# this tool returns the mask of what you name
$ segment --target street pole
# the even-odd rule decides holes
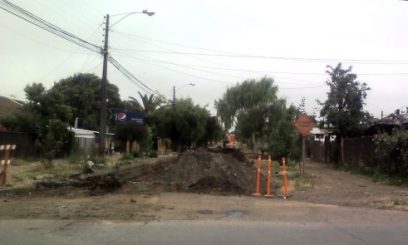
[[[305,164],[306,151],[305,146],[305,138],[307,137],[303,136],[302,137],[302,165],[300,169],[300,174],[304,174]]]
[[[100,116],[99,149],[99,153],[100,155],[104,155],[105,151],[106,131],[106,122],[107,114],[106,109],[107,105],[107,90],[106,92],[107,84],[107,73],[108,51],[108,46],[109,24],[109,14],[107,14],[105,18],[106,18],[105,23],[105,37],[104,41],[103,58],[103,69],[101,85],[101,109]]]

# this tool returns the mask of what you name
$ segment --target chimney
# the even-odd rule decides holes
[[[383,110],[381,110],[381,120],[383,117]]]

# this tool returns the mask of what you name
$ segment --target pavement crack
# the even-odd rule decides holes
[[[119,240],[133,232],[141,230],[143,228],[148,225],[149,221],[145,221],[144,223],[143,221],[143,224],[133,229],[130,229],[126,232],[110,240],[106,243],[104,244],[108,245]]]
[[[334,227],[334,228],[339,230],[354,238],[355,239],[359,240],[360,241],[364,244],[370,244],[363,239],[355,234],[347,230],[336,225],[328,220],[326,220],[326,222]]]

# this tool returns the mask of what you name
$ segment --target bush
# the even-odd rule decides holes
[[[407,176],[408,174],[408,131],[397,131],[391,135],[385,134],[375,135],[374,140],[376,147],[376,153],[380,160],[378,166],[380,171],[386,174],[392,175]]]

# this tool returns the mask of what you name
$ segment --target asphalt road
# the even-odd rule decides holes
[[[146,222],[119,222],[95,220],[91,221],[53,220],[24,219],[0,220],[0,244],[70,244],[179,244],[281,244],[408,244],[408,212],[367,209],[317,205],[312,207],[310,206],[290,212],[294,208],[289,205],[283,212],[289,214],[279,216],[271,215],[266,218],[252,217],[250,213],[234,213],[224,218],[216,220],[170,220]]]

